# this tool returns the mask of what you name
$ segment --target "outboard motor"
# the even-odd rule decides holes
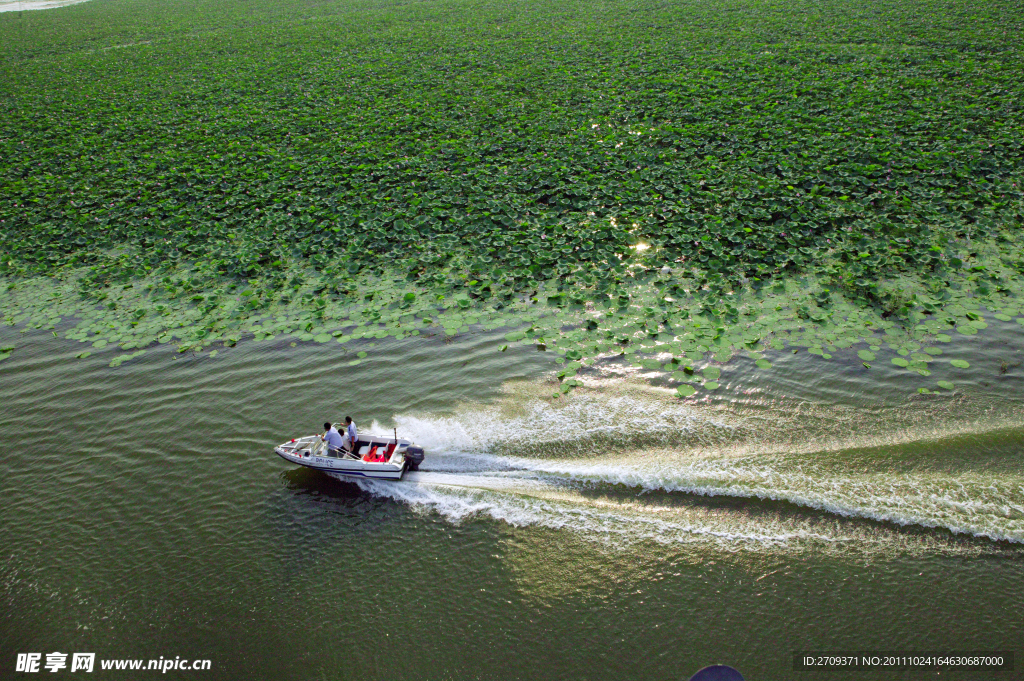
[[[422,447],[414,446],[409,446],[405,452],[405,459],[408,465],[408,470],[416,471],[424,459],[425,454]]]

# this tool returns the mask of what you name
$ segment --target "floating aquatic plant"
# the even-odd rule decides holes
[[[575,13],[543,0],[513,13],[489,4],[456,14],[428,5],[415,9],[318,7],[315,23],[302,3],[257,1],[246,5],[112,16],[100,5],[80,7],[103,20],[78,22],[58,13],[22,21],[0,16],[0,177],[0,311],[8,324],[54,330],[67,319],[76,325],[62,334],[99,352],[136,351],[158,341],[196,352],[241,341],[363,344],[380,340],[508,327],[507,343],[528,343],[568,363],[621,354],[651,372],[677,360],[673,377],[711,360],[723,366],[739,353],[803,349],[825,360],[852,346],[866,366],[883,347],[899,354],[896,365],[926,376],[938,345],[1023,316],[1022,199],[1021,18],[1012,6],[952,1],[936,22],[934,6],[903,0],[867,16],[850,0],[817,7],[815,23],[757,2],[726,13],[706,3],[638,4],[624,23],[586,0]],[[153,36],[130,49],[103,53],[102,45],[126,45],[122,33]]]

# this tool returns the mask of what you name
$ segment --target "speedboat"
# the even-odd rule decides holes
[[[331,449],[317,434],[291,440],[276,447],[274,452],[287,461],[336,476],[379,479],[400,480],[406,470],[417,470],[424,457],[424,450],[408,440],[375,436],[360,436],[351,451]]]

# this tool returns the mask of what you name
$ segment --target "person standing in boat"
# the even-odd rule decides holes
[[[356,426],[350,415],[345,417],[346,427],[346,433],[345,437],[347,449],[350,451],[354,451],[357,441],[357,435]]]
[[[325,434],[320,438],[327,444],[329,452],[330,453],[336,452],[342,449],[343,442],[340,434],[336,428],[329,422],[324,422]]]

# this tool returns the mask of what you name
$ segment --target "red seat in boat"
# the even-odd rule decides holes
[[[391,443],[387,445],[372,445],[367,454],[363,456],[363,461],[370,462],[376,462],[380,463],[389,461],[396,447],[396,443]]]

